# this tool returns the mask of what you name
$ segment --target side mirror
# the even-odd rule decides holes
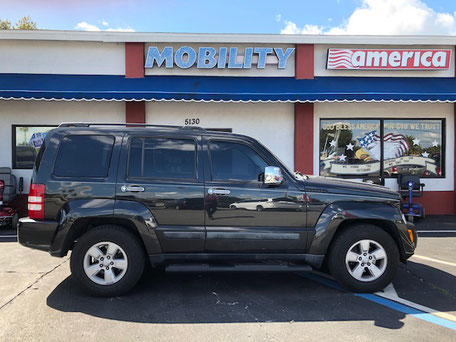
[[[265,166],[264,179],[264,184],[271,185],[280,185],[283,181],[283,176],[280,168],[279,167],[271,166],[267,166],[266,168]]]

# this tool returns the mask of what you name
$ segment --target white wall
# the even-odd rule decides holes
[[[7,167],[12,167],[12,125],[25,124],[31,125],[34,124],[57,125],[63,122],[125,122],[125,103],[121,102],[75,102],[45,101],[18,101],[14,100],[4,101],[0,100],[0,166]],[[29,182],[32,174],[32,170],[12,170],[17,178],[24,177],[24,190],[28,194]]]
[[[375,45],[315,45],[314,52],[314,68],[315,76],[334,76],[367,77],[454,77],[455,73],[454,55],[455,51],[454,46],[430,46],[408,45],[399,46]],[[420,71],[408,70],[326,70],[327,56],[327,52],[329,48],[341,48],[354,49],[358,48],[363,49],[373,49],[377,48],[386,49],[436,49],[443,48],[452,50],[451,54],[450,67],[448,70],[424,70]]]
[[[234,133],[248,135],[258,140],[267,147],[275,154],[291,169],[293,169],[294,157],[294,104],[275,104],[271,103],[261,104],[223,103],[193,103],[171,102],[148,102],[146,105],[146,122],[150,124],[160,124],[185,125],[185,118],[199,118],[200,122],[199,126],[207,128],[231,128]]]
[[[79,42],[75,41],[0,41],[0,73],[64,74],[95,74],[100,75],[104,74],[121,75],[125,75],[125,52],[124,43]]]
[[[219,69],[216,67],[212,69],[197,69],[196,64],[192,67],[187,69],[181,69],[175,65],[172,69],[165,68],[164,63],[159,69],[154,62],[154,67],[145,69],[145,75],[172,75],[195,76],[243,76],[266,77],[295,77],[295,52],[293,52],[287,62],[286,69],[277,69],[277,64],[278,58],[274,55],[268,55],[266,66],[264,69],[257,69],[256,63],[249,69]],[[288,48],[295,48],[295,45],[271,44],[215,44],[211,43],[199,44],[169,44],[145,43],[145,56],[147,56],[148,46],[157,46],[161,52],[165,46],[172,46],[174,52],[179,48],[183,46],[190,46],[197,51],[199,47],[208,46],[216,48],[217,52],[220,47],[238,47],[238,57],[244,55],[244,51],[246,47],[263,47],[282,48],[284,52]]]
[[[319,175],[319,145],[320,119],[325,118],[400,118],[408,119],[419,118],[439,118],[446,119],[446,141],[445,156],[446,160],[445,169],[445,178],[421,179],[425,186],[425,191],[454,191],[454,149],[455,143],[454,120],[454,104],[404,103],[315,103],[314,108],[314,174]],[[396,179],[386,179],[386,186],[397,190],[397,183]]]

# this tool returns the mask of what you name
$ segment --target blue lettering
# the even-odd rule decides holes
[[[230,48],[229,57],[228,68],[231,69],[238,69],[242,68],[242,62],[237,62],[237,47],[232,47]]]
[[[248,47],[245,49],[244,58],[244,64],[243,68],[246,69],[250,69],[252,65],[252,61],[253,49],[254,48]]]
[[[217,66],[218,69],[223,69],[226,67],[227,55],[227,47],[220,47],[219,52],[219,58]]]
[[[265,69],[268,55],[274,53],[278,59],[278,69],[285,69],[290,56],[295,52],[295,48],[290,48],[250,47],[245,47],[243,62],[238,61],[238,47],[220,47],[217,55],[217,49],[213,47],[199,47],[198,53],[191,46],[182,46],[174,53],[173,47],[169,46],[164,47],[162,51],[156,46],[150,46],[148,49],[145,64],[145,68],[162,67],[164,64],[166,68],[173,68],[175,63],[179,68],[186,69],[190,68],[196,64],[196,67],[200,69],[211,69],[216,67],[220,69],[226,68],[228,63],[228,69],[251,69],[253,61],[253,54],[257,54],[258,58],[257,65],[257,69]]]
[[[273,49],[271,48],[256,48],[255,47],[254,52],[259,54],[258,59],[257,68],[259,69],[263,69],[265,68],[267,55],[273,52]]]
[[[295,48],[287,48],[285,52],[286,53],[284,53],[282,48],[274,48],[275,53],[278,59],[278,69],[285,69],[286,67],[287,61],[288,59],[291,55],[294,52]]]
[[[145,68],[153,68],[154,62],[158,63],[157,64],[157,67],[161,67],[164,61],[165,63],[166,68],[173,68],[173,47],[165,47],[161,53],[159,52],[158,47],[152,46],[154,47],[149,47],[147,55],[145,64]]]
[[[189,68],[193,66],[196,60],[196,53],[194,49],[192,47],[188,46],[183,46],[176,51],[175,56],[175,64],[180,68],[185,69]],[[187,55],[187,58],[184,62],[184,55]]]
[[[200,47],[199,50],[198,57],[197,68],[206,68],[208,69],[216,67],[217,61],[215,57],[216,51],[216,49],[212,47]]]

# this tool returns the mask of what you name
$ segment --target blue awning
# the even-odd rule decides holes
[[[0,99],[15,99],[113,101],[210,101],[233,102],[315,102],[338,101],[401,101],[424,102],[456,102],[456,78],[376,77],[317,77],[311,80],[297,80],[291,77],[214,77],[192,76],[148,76],[138,79],[128,79],[123,76],[109,75],[51,75],[29,74],[0,74]]]

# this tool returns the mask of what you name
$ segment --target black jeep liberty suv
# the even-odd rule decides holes
[[[235,134],[207,131],[202,128],[148,125],[131,127],[127,125],[73,123],[61,125],[48,133],[36,159],[28,200],[29,217],[21,219],[18,228],[19,242],[25,246],[47,251],[53,256],[64,257],[71,250],[71,272],[88,293],[104,296],[120,295],[132,289],[141,277],[146,260],[154,266],[164,265],[171,270],[292,271],[325,268],[347,289],[359,292],[379,291],[391,282],[400,262],[405,262],[414,252],[417,236],[412,226],[407,224],[399,209],[400,198],[398,193],[382,186],[320,177],[306,176],[289,171],[269,150],[252,138]]]

